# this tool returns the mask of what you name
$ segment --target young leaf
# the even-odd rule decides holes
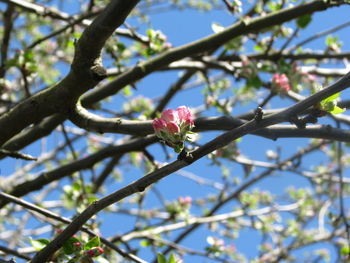
[[[42,250],[47,244],[49,244],[50,241],[47,239],[40,239],[34,240],[31,238],[30,237],[30,242],[33,247],[34,248],[38,251]]]
[[[341,113],[345,111],[346,110],[341,108],[337,106],[336,107],[337,101],[335,100],[339,97],[340,93],[339,91],[338,93],[334,94],[329,97],[325,99],[320,102],[320,109],[324,111],[326,111],[333,114],[337,114]]]
[[[182,143],[178,143],[180,144],[175,145],[174,150],[176,153],[181,153],[184,148],[184,144]]]
[[[321,101],[321,103],[325,103],[333,101],[339,97],[340,96],[340,92],[336,93],[332,95]]]
[[[100,246],[100,238],[97,236],[94,237],[87,242],[84,247],[85,250],[88,250],[94,248],[92,247],[96,247]]]
[[[176,263],[176,262],[174,254],[171,254],[167,263]]]
[[[157,263],[167,263],[167,261],[165,257],[162,253],[157,253]]]
[[[350,248],[347,246],[345,246],[341,248],[340,253],[342,255],[349,255],[350,251]]]
[[[330,111],[330,113],[334,114],[338,114],[343,112],[346,110],[337,106],[334,106],[333,110]]]
[[[80,243],[80,240],[79,239],[74,237],[70,237],[63,245],[63,249],[65,254],[67,255],[71,255],[72,254],[76,251],[76,247],[72,244],[76,243]]]
[[[310,23],[312,19],[311,15],[307,14],[307,15],[302,16],[297,19],[297,26],[300,28],[304,28]]]

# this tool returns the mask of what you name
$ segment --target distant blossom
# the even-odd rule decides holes
[[[281,74],[277,73],[275,75],[274,73],[272,80],[273,90],[278,93],[286,94],[287,92],[291,90],[291,87],[290,82],[288,78],[285,74]]]

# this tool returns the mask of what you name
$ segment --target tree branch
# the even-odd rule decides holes
[[[37,158],[27,154],[25,154],[18,152],[10,151],[3,149],[0,148],[0,154],[11,157],[18,159],[28,160],[32,161],[36,161],[37,159]]]
[[[258,122],[254,120],[248,122],[240,126],[221,135],[197,149],[190,154],[183,157],[179,155],[177,160],[146,175],[140,179],[95,202],[78,215],[69,226],[33,258],[32,263],[39,263],[46,262],[55,251],[62,246],[65,241],[73,234],[77,232],[83,224],[98,212],[112,204],[121,200],[128,196],[138,192],[143,192],[149,186],[176,171],[191,164],[209,153],[226,145],[234,140],[254,131],[280,122],[287,121],[293,116],[299,113],[331,95],[340,91],[350,86],[350,72],[347,75],[330,86],[279,113],[273,114],[264,118]]]
[[[81,95],[88,90],[92,88],[105,77],[105,69],[101,66],[100,53],[106,40],[108,39],[115,29],[123,23],[129,13],[139,0],[131,0],[126,2],[121,0],[116,0],[111,2],[89,27],[86,28],[76,45],[76,50],[71,69],[67,76],[60,82],[54,86],[39,93],[26,100],[14,107],[11,111],[0,116],[0,126],[7,129],[0,129],[0,146],[27,126],[33,123],[41,120],[45,117],[55,113],[67,113]],[[18,122],[19,118],[23,121]]]
[[[83,96],[82,101],[82,105],[85,106],[90,105],[114,94],[127,85],[140,79],[154,71],[162,68],[173,62],[186,57],[190,57],[216,48],[226,43],[226,42],[239,36],[258,31],[262,29],[283,23],[304,15],[314,13],[312,12],[321,11],[334,6],[337,6],[344,3],[343,1],[330,3],[320,0],[318,0],[298,5],[294,7],[284,9],[267,15],[262,17],[253,18],[248,22],[240,21],[218,33],[211,35],[207,37],[179,47],[168,50],[158,56],[140,64],[129,70],[121,74],[113,81],[98,89],[94,90],[88,94]]]

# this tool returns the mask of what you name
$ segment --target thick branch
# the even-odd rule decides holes
[[[17,105],[10,112],[3,114],[0,118],[0,127],[7,127],[0,130],[0,146],[9,139],[18,133],[24,128],[33,123],[41,120],[45,117],[55,113],[67,113],[75,103],[79,96],[96,85],[105,75],[105,71],[99,60],[101,50],[105,42],[115,29],[122,24],[133,7],[137,4],[138,0],[125,1],[117,0],[111,2],[105,9],[83,33],[76,46],[76,51],[70,72],[63,80],[53,87],[43,91]]]
[[[236,139],[256,130],[281,122],[289,120],[294,115],[299,113],[325,98],[350,86],[349,77],[350,79],[350,72],[347,75],[332,85],[302,101],[279,113],[264,118],[258,122],[254,120],[248,122],[238,127],[219,136],[196,150],[190,155],[182,157],[179,156],[179,159],[149,174],[121,189],[95,202],[80,214],[75,219],[67,228],[50,243],[34,257],[31,263],[38,263],[46,262],[57,249],[61,247],[68,238],[79,230],[81,226],[95,214],[112,204],[121,200],[128,196],[138,192],[142,192],[148,187],[161,179],[201,158],[207,154],[224,146]]]
[[[294,7],[284,9],[267,15],[262,17],[253,18],[248,22],[240,21],[220,32],[207,37],[179,47],[171,49],[156,57],[138,65],[131,69],[121,74],[113,81],[101,88],[93,91],[89,94],[85,96],[81,103],[85,106],[92,104],[114,94],[127,85],[140,79],[154,71],[166,66],[170,63],[189,56],[191,57],[198,54],[214,49],[239,36],[258,31],[262,29],[283,23],[304,15],[314,13],[312,12],[321,11],[333,6],[336,6],[343,3],[342,1],[335,4],[333,2],[330,4],[322,0],[318,0],[299,5]]]
[[[91,20],[85,18],[81,19],[74,15],[73,16],[67,13],[61,11],[54,8],[48,7],[41,4],[33,3],[27,1],[21,0],[0,0],[2,2],[9,3],[29,12],[31,12],[41,16],[54,18],[59,20],[66,21],[70,24],[72,23],[72,20],[77,19],[81,24],[85,26],[89,26],[92,22]],[[121,28],[116,29],[116,34],[133,39],[135,39],[135,33],[127,29]],[[148,38],[141,35],[137,35],[137,39],[143,42],[148,43]],[[95,13],[91,13],[92,16]]]
[[[141,136],[149,135],[154,133],[152,126],[151,121],[134,121],[124,120],[120,118],[107,118],[99,116],[89,112],[78,103],[74,112],[71,116],[70,120],[75,124],[83,129],[100,133],[117,133]],[[279,138],[318,138],[350,142],[350,131],[338,129],[330,126],[314,125],[308,127],[304,129],[299,129],[292,125],[275,125],[267,128],[260,129],[251,133],[253,134],[275,140]],[[247,122],[245,120],[227,116],[219,117],[199,118],[195,120],[195,132],[199,132],[215,130],[232,130]]]

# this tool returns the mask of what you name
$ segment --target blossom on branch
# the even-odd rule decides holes
[[[104,249],[100,247],[94,247],[94,248],[87,250],[84,252],[84,255],[90,257],[90,258],[92,257],[96,257],[104,253]]]
[[[160,118],[154,119],[152,124],[155,132],[157,136],[163,140],[170,146],[174,148],[177,153],[181,152],[184,147],[184,141],[189,139],[189,134],[194,126],[194,122],[192,114],[189,108],[185,106],[181,106],[174,110],[170,109],[166,110],[162,113]]]
[[[277,73],[273,75],[272,82],[272,90],[280,94],[284,94],[288,93],[289,90],[291,90],[291,86],[288,78],[285,74],[281,74]]]

